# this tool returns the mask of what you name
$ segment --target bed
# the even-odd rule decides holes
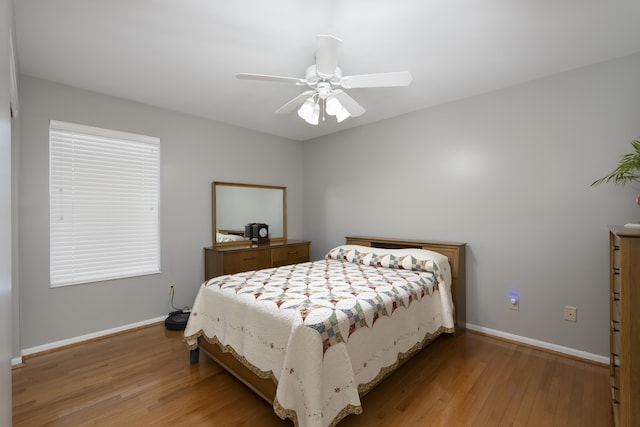
[[[347,236],[345,244],[331,249],[322,260],[216,277],[204,283],[199,290],[185,332],[185,340],[191,351],[191,363],[197,363],[200,349],[272,404],[277,415],[291,420],[300,427],[319,427],[334,426],[347,415],[362,413],[360,398],[399,366],[441,334],[459,332],[465,325],[465,243],[456,243]]]

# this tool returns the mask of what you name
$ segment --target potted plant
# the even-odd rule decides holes
[[[609,174],[593,182],[590,186],[596,186],[603,183],[613,182],[618,185],[624,185],[628,183],[633,183],[640,182],[640,140],[635,140],[630,143],[634,149],[634,152],[623,155],[620,160],[616,169],[615,169]],[[640,224],[625,224],[629,227],[640,228]],[[635,202],[640,206],[640,197],[638,197]]]

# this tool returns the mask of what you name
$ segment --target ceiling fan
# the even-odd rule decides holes
[[[294,98],[275,111],[278,114],[287,114],[298,108],[298,115],[310,124],[318,125],[320,117],[325,120],[325,114],[335,116],[338,124],[349,117],[356,117],[362,115],[366,110],[342,89],[408,86],[413,79],[409,71],[343,76],[341,69],[337,66],[343,42],[336,37],[329,35],[317,35],[316,40],[315,64],[308,67],[303,78],[244,73],[240,73],[235,76],[240,79],[282,82],[305,86],[310,88]]]

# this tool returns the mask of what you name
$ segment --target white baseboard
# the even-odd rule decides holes
[[[467,323],[466,327],[471,330],[480,332],[489,335],[529,345],[535,347],[569,355],[574,357],[608,365],[610,361],[608,357],[582,351],[554,344],[521,336],[500,331]]]
[[[11,359],[11,365],[12,367],[22,365],[23,361],[21,356],[16,358]]]
[[[26,356],[44,352],[70,345],[79,343],[125,331],[145,326],[164,321],[166,316],[155,318],[106,330],[80,336],[25,349],[21,350],[21,356]],[[22,357],[12,360],[12,366],[17,359],[22,364]]]

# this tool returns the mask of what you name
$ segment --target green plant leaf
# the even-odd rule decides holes
[[[634,153],[629,153],[622,156],[617,168],[609,174],[593,182],[590,186],[596,186],[604,183],[613,182],[618,185],[624,185],[631,182],[640,181],[640,140],[635,140],[631,142],[631,144],[635,151]]]

